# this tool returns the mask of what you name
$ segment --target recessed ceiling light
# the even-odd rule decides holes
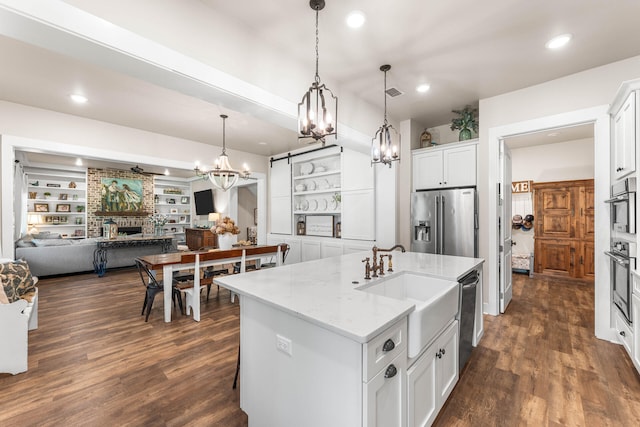
[[[75,162],[75,165],[78,166],[82,166],[83,164],[83,163],[81,158],[77,158]]]
[[[267,145],[267,143],[262,141],[258,142],[259,145]]]
[[[358,28],[362,27],[366,20],[366,18],[363,12],[355,10],[355,11],[350,12],[347,16],[346,21],[347,25],[351,28]]]
[[[167,169],[165,169],[164,174],[165,176],[169,176],[170,174],[169,170]]]
[[[554,137],[559,135],[559,133],[557,132],[552,132],[546,135],[549,137]]]
[[[75,102],[75,103],[82,104],[86,103],[88,100],[88,98],[82,95],[78,94],[71,94],[70,96],[71,100]]]
[[[546,48],[551,49],[558,49],[566,45],[572,38],[572,34],[564,34],[555,37],[550,40],[545,44]]]
[[[416,87],[416,91],[420,93],[424,93],[430,90],[430,85],[428,84],[421,84]]]

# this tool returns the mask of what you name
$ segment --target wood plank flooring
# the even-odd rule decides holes
[[[202,322],[197,323],[176,311],[177,319],[166,325],[162,319],[162,294],[158,295],[148,323],[140,315],[144,291],[135,269],[111,270],[101,280],[92,274],[42,280],[39,284],[40,294],[39,329],[30,333],[29,371],[15,376],[0,373],[0,426],[220,426],[245,427],[248,419],[239,408],[239,391],[231,389],[238,350],[239,305],[230,303],[228,291],[224,290],[202,305]],[[640,379],[621,346],[593,338],[593,287],[579,283],[536,279],[514,275],[514,298],[505,315],[499,317],[485,316],[485,335],[434,426],[640,426]]]
[[[592,283],[543,278],[529,278],[525,275],[514,274],[513,286],[514,292],[513,299],[503,316],[485,316],[485,335],[473,353],[457,385],[433,426],[451,426],[640,426],[640,377],[622,346],[596,339],[594,335],[594,296]]]

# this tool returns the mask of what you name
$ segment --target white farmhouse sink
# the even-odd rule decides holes
[[[455,316],[458,310],[459,298],[459,284],[454,281],[445,280],[411,273],[400,273],[359,288],[362,291],[391,298],[409,301],[415,303],[415,310],[408,315],[408,354],[410,358],[417,356]]]

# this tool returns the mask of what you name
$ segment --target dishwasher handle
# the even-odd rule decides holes
[[[479,274],[477,270],[474,270],[463,277],[459,282],[462,286],[463,288],[477,285],[479,282]]]

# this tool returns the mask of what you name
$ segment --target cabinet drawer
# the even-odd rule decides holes
[[[625,348],[630,357],[633,358],[632,346],[633,340],[633,335],[629,326],[625,321],[622,316],[615,307],[612,309],[616,310],[615,319],[615,328],[617,332],[618,338],[621,342]]]
[[[403,320],[397,323],[367,343],[363,345],[363,381],[367,382],[383,369],[399,354],[406,348],[407,330],[407,321],[405,317]],[[385,344],[387,348],[385,351]]]

